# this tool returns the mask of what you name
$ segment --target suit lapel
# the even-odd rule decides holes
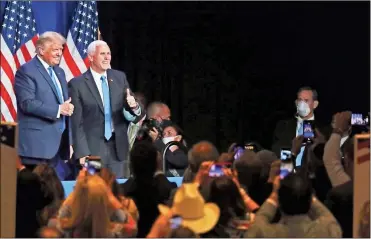
[[[56,88],[51,78],[42,64],[36,56],[35,57],[36,65],[39,71],[42,75],[46,81],[50,86],[56,97],[59,103],[59,99],[58,94],[56,90]]]
[[[63,79],[63,74],[60,70],[59,68],[55,67],[53,68],[61,85],[63,97],[64,101],[68,100],[68,92],[67,83],[65,79],[64,77]]]
[[[111,111],[114,104],[114,100],[117,99],[118,99],[119,93],[121,89],[120,88],[113,76],[112,72],[109,68],[107,71],[107,77],[109,88],[110,95]]]
[[[100,109],[104,115],[104,112],[103,103],[100,95],[93,77],[91,73],[90,68],[85,74],[85,81],[88,86],[89,89],[93,95],[98,104]]]

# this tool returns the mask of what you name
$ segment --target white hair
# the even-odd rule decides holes
[[[95,52],[97,47],[100,46],[108,46],[108,44],[104,41],[100,40],[96,40],[92,42],[88,45],[87,51],[88,55],[94,55]]]
[[[57,42],[63,45],[66,43],[66,39],[60,34],[56,32],[51,31],[47,31],[40,35],[36,43],[36,53],[38,53],[40,48],[44,47],[46,43],[53,43]]]

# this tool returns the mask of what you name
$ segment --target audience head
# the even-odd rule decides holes
[[[246,208],[244,202],[237,186],[233,181],[231,177],[223,176],[222,177],[218,177],[212,180],[210,186],[209,202],[215,203],[220,209],[220,216],[218,224],[225,225],[228,223],[231,218],[240,217],[244,217],[246,213]]]
[[[246,150],[239,159],[235,160],[234,163],[234,167],[238,174],[238,179],[239,181],[247,190],[250,193],[252,189],[255,185],[259,185],[261,181],[261,173],[263,168],[263,164],[261,160],[258,158],[257,154],[252,151],[248,150]]]
[[[65,194],[63,186],[57,175],[55,169],[51,167],[47,164],[40,164],[32,171],[37,175],[38,175],[42,184],[43,190],[45,194],[45,196],[53,201],[56,200],[64,200],[65,196]]]
[[[216,224],[219,218],[220,211],[217,205],[213,203],[205,203],[205,201],[198,189],[198,184],[192,183],[183,183],[178,189],[175,194],[173,202],[172,209],[162,204],[158,205],[158,208],[161,214],[168,215],[171,210],[173,217],[180,217],[181,221],[180,225],[188,228],[195,233],[200,234],[205,233],[211,230]]]
[[[319,103],[318,98],[318,94],[316,90],[310,87],[303,87],[298,90],[297,97],[295,103],[297,107],[297,113],[301,118],[306,119],[307,119],[313,116],[314,109],[316,109],[317,108]]]
[[[61,225],[64,230],[71,230],[81,237],[107,237],[109,234],[110,217],[113,212],[112,206],[109,199],[110,190],[105,181],[97,175],[88,175],[77,180],[76,184],[70,204],[71,212],[70,217],[61,219]]]
[[[166,104],[162,103],[161,109],[160,112],[160,116],[162,120],[171,120],[171,113],[170,109]]]
[[[63,236],[61,232],[57,229],[53,227],[43,227],[39,230],[38,235],[39,233],[39,238],[63,238]]]
[[[180,127],[175,124],[171,121],[165,120],[162,125],[163,127],[163,136],[162,140],[165,145],[170,142],[175,141],[180,142],[184,144],[183,132],[180,128]],[[186,146],[185,144],[184,146]]]
[[[63,46],[65,44],[66,40],[62,35],[56,32],[48,31],[40,35],[37,41],[36,42],[36,52],[39,57],[43,60],[50,66],[54,66],[59,64],[62,56]]]
[[[213,161],[215,162],[217,161],[219,157],[219,153],[215,146],[211,143],[207,141],[202,141],[194,145],[188,153],[188,159],[191,171],[194,173],[196,173],[203,162],[209,161]]]
[[[272,164],[276,159],[277,161],[277,156],[274,152],[267,150],[263,150],[259,152],[258,151],[257,155],[259,159],[262,163],[261,179],[264,181],[268,180],[270,169]]]
[[[155,172],[157,168],[157,151],[155,147],[151,142],[145,141],[141,141],[136,144],[133,147],[130,153],[130,162],[131,168],[133,172],[134,177],[139,180],[145,180],[153,177]]]
[[[286,215],[290,215],[291,216],[296,215],[307,214],[311,206],[313,194],[313,190],[311,185],[310,180],[299,174],[291,173],[283,179],[280,183],[280,187],[278,191],[278,196],[280,208],[282,212]]]
[[[199,238],[199,236],[191,230],[188,228],[181,226],[180,226],[177,228],[172,230],[169,235],[169,238]]]
[[[96,72],[100,74],[103,74],[106,70],[110,68],[111,56],[111,52],[109,47],[107,43],[101,40],[95,40],[88,45],[87,51],[91,68]]]

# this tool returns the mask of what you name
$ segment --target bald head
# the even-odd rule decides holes
[[[219,157],[219,153],[215,146],[211,143],[207,141],[202,141],[194,145],[188,153],[188,159],[190,167],[192,171],[193,172],[197,172],[201,164],[206,161],[217,161]]]
[[[153,102],[148,106],[147,110],[147,114],[148,118],[152,118],[156,119],[160,118],[162,120],[170,120],[171,116],[171,112],[169,108],[165,103],[161,102]]]

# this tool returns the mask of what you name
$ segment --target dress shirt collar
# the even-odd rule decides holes
[[[105,76],[107,80],[107,71],[106,71],[102,74],[100,74],[95,71],[90,67],[90,70],[94,79],[97,80],[99,79],[100,81],[101,77],[101,76]]]
[[[48,68],[51,67],[48,63],[45,62],[42,58],[37,55],[37,57],[47,71],[49,74]]]
[[[297,117],[297,122],[300,123],[304,121],[304,119],[301,119],[303,118],[297,116],[296,119]],[[313,116],[305,120],[314,120],[315,119],[314,114]]]

